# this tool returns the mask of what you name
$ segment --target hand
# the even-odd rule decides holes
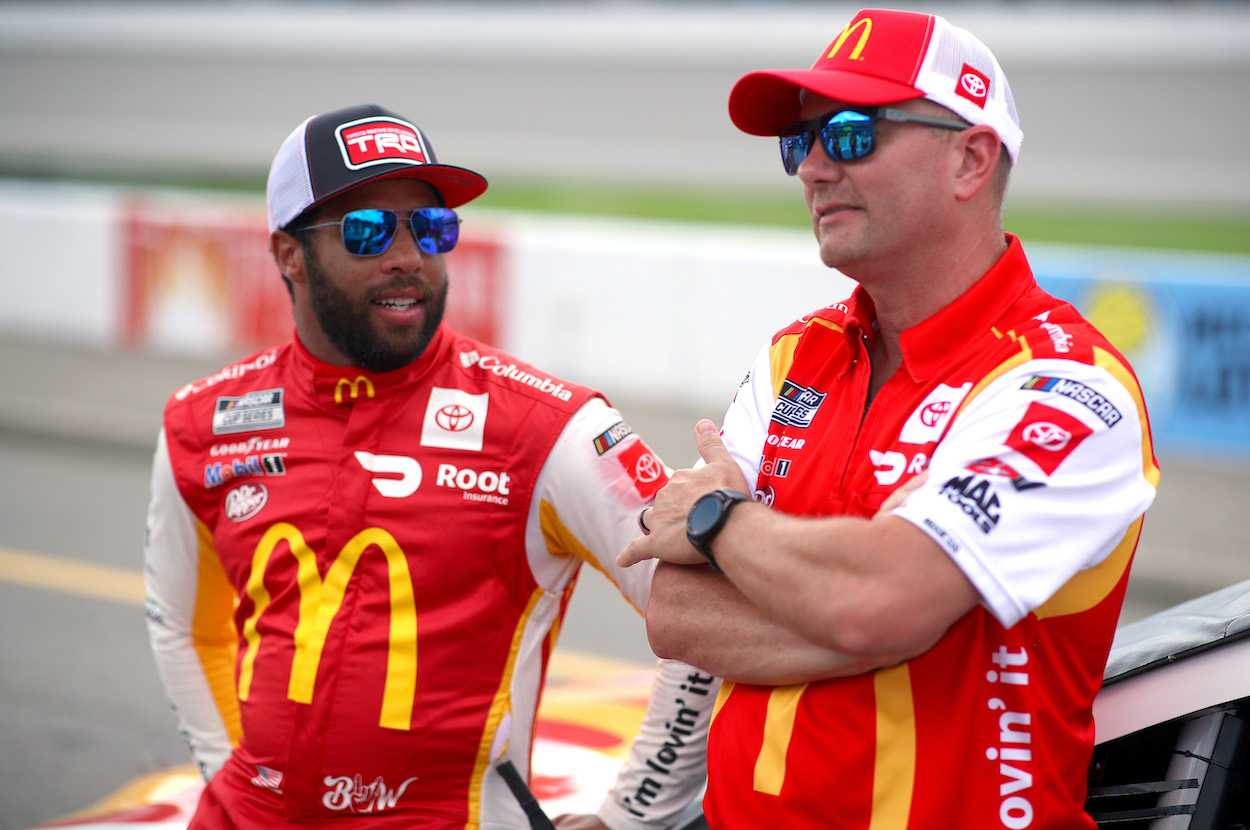
[[[904,503],[911,493],[920,488],[928,479],[928,471],[922,472],[910,479],[907,483],[893,491],[882,504],[874,516],[874,519],[883,517]]]
[[[593,814],[563,814],[554,818],[553,823],[558,830],[610,830]]]
[[[676,564],[705,564],[707,560],[686,539],[686,516],[694,502],[704,494],[723,487],[747,491],[748,486],[740,470],[725,447],[714,424],[706,419],[696,423],[696,445],[706,465],[700,468],[677,471],[657,495],[654,505],[645,512],[645,523],[650,532],[630,543],[618,557],[618,564],[627,567],[645,559],[657,558]]]

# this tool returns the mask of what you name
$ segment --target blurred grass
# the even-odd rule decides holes
[[[803,229],[811,227],[798,186],[771,189],[670,187],[584,183],[549,183],[493,180],[490,189],[475,205],[500,209],[754,225],[758,224]],[[1046,205],[1012,205],[1010,195],[1004,221],[1007,230],[1028,241],[1250,254],[1250,211],[1223,211],[1209,207],[1154,209],[1110,204]]]

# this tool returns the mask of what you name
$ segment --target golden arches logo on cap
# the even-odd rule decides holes
[[[835,57],[843,45],[858,28],[860,32],[858,41],[848,55],[849,60],[862,60],[861,55],[871,35],[872,29],[872,19],[868,17],[862,17],[846,27],[835,40],[824,58],[829,59]]]
[[[844,70],[871,75],[909,85],[914,83],[933,31],[932,16],[884,10],[864,10],[843,29],[812,67],[813,70]]]

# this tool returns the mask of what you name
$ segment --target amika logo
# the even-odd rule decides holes
[[[429,154],[421,135],[410,123],[387,117],[376,116],[340,125],[334,132],[345,164],[351,170],[386,163],[402,163],[419,165],[428,163]]]

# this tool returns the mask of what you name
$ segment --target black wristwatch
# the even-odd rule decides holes
[[[687,537],[689,541],[708,561],[711,567],[718,573],[722,572],[711,553],[710,544],[723,527],[733,507],[742,501],[750,501],[750,496],[737,490],[722,488],[704,495],[697,500],[688,513],[686,521]]]

